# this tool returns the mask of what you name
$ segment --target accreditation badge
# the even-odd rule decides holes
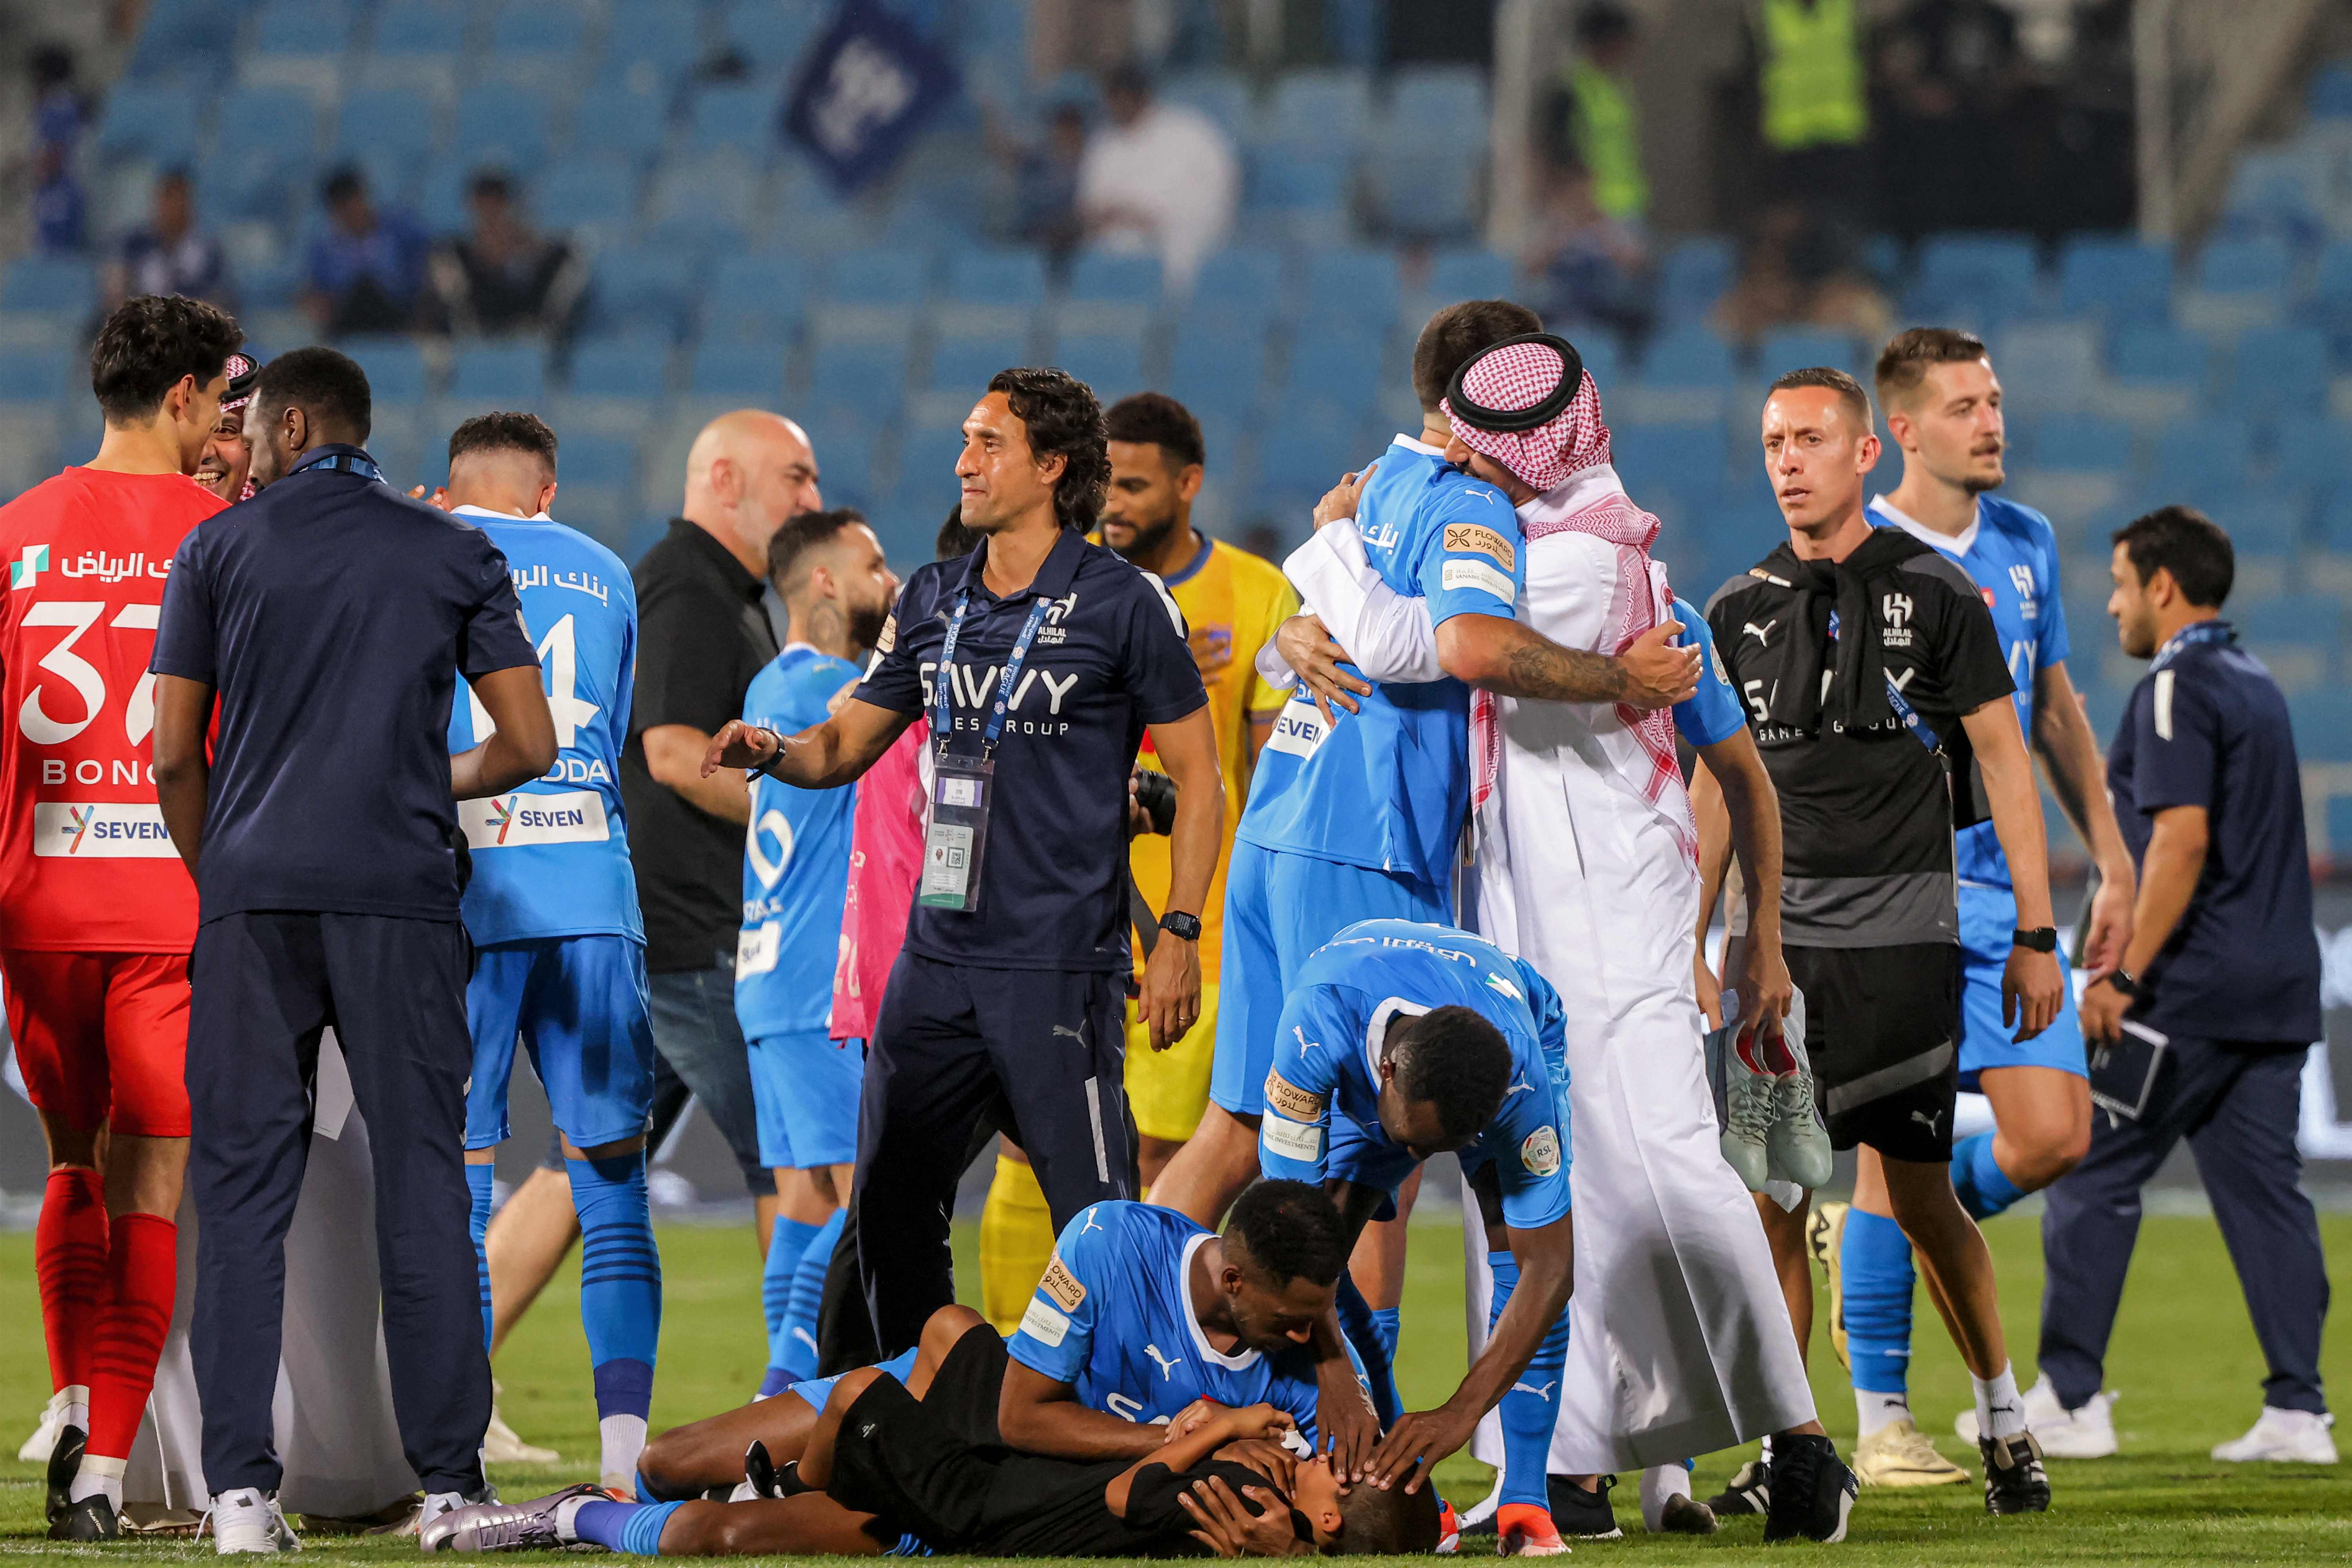
[[[970,912],[977,909],[981,869],[986,843],[992,787],[993,758],[945,754],[935,757],[930,819],[917,902],[921,906]]]

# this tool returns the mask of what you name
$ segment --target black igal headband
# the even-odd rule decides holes
[[[1493,344],[1469,359],[1456,371],[1447,392],[1452,412],[1475,428],[1499,433],[1519,433],[1540,427],[1554,419],[1573,399],[1580,386],[1584,369],[1579,352],[1565,340],[1550,333],[1538,332],[1510,337]],[[1561,359],[1564,373],[1557,389],[1532,406],[1517,410],[1491,409],[1472,402],[1464,389],[1468,373],[1486,358],[1500,351],[1520,344],[1539,344],[1556,352]]]

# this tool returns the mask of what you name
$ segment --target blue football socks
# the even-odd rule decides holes
[[[1994,1156],[1995,1132],[1988,1131],[1972,1136],[1954,1147],[1950,1172],[1956,1193],[1969,1214],[1979,1221],[2002,1214],[2026,1195],[2001,1171]]]
[[[612,1479],[632,1476],[645,1442],[661,1316],[661,1270],[650,1223],[645,1155],[639,1151],[594,1160],[567,1159],[567,1170],[583,1235],[582,1318],[590,1351],[604,1449],[603,1476]]]
[[[1393,1376],[1391,1356],[1383,1345],[1374,1312],[1347,1270],[1343,1269],[1338,1281],[1337,1308],[1340,1329],[1360,1360],[1376,1412],[1383,1429],[1395,1425],[1402,1410]]]
[[[1911,1244],[1895,1219],[1852,1208],[1845,1216],[1840,1250],[1843,1321],[1853,1386],[1859,1391],[1895,1394],[1906,1393],[1915,1278]]]
[[[771,1367],[783,1371],[787,1385],[814,1377],[819,1366],[817,1331],[827,1274],[845,1223],[846,1209],[837,1209],[812,1237],[794,1273],[781,1334],[781,1353],[778,1339],[771,1338]]]
[[[800,1263],[820,1227],[779,1215],[774,1219],[770,1247],[764,1263],[761,1288],[763,1318],[768,1338],[768,1360],[760,1392],[762,1398],[795,1380],[784,1374],[789,1363],[783,1332],[793,1284]]]
[[[1570,1338],[1570,1318],[1565,1310],[1542,1341],[1533,1360],[1500,1401],[1497,1413],[1503,1430],[1505,1466],[1498,1504],[1528,1504],[1549,1510],[1548,1467],[1551,1438],[1559,1409],[1558,1398]],[[1518,1285],[1519,1270],[1515,1256],[1507,1251],[1494,1251],[1487,1259],[1493,1281],[1488,1324],[1490,1334]]]
[[[1375,1309],[1371,1314],[1374,1330],[1386,1354],[1393,1366],[1401,1331],[1401,1308]]]
[[[490,1163],[467,1163],[465,1167],[470,1199],[469,1232],[477,1256],[483,1342],[487,1353],[492,1341],[494,1320],[491,1285],[486,1250],[486,1236],[493,1205],[495,1168]]]
[[[685,1504],[678,1501],[647,1504],[599,1500],[583,1502],[574,1514],[571,1529],[578,1540],[604,1546],[614,1552],[646,1555],[660,1555],[659,1537],[670,1516]]]

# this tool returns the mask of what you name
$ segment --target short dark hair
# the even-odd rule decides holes
[[[1091,388],[1059,368],[1013,367],[998,372],[990,381],[987,392],[1006,394],[1011,413],[1024,422],[1030,448],[1035,457],[1063,456],[1066,464],[1055,487],[1055,508],[1060,525],[1086,534],[1095,527],[1106,498],[1109,474],[1106,428],[1102,410]]]
[[[281,354],[261,368],[252,396],[268,421],[289,406],[300,406],[314,423],[341,430],[355,444],[364,444],[372,429],[372,395],[363,369],[352,359],[331,348],[313,344]]]
[[[474,452],[517,451],[540,457],[552,476],[557,467],[558,439],[551,428],[537,416],[527,412],[492,412],[460,422],[448,439],[448,458],[452,466],[463,455]]]
[[[169,390],[191,374],[201,388],[221,375],[227,357],[243,344],[243,331],[232,318],[213,305],[184,297],[146,295],[127,300],[107,315],[92,344],[89,361],[91,389],[108,422],[121,425],[152,416]]]
[[[1414,391],[1424,413],[1436,413],[1460,367],[1481,352],[1507,339],[1541,331],[1541,319],[1530,309],[1504,300],[1473,300],[1450,305],[1435,312],[1423,328],[1412,354],[1412,374]]]
[[[1591,0],[1579,14],[1575,26],[1575,35],[1580,43],[1589,46],[1603,46],[1632,36],[1634,30],[1634,22],[1630,13],[1612,0]]]
[[[950,510],[935,538],[935,559],[941,561],[962,559],[979,547],[982,535],[962,523],[960,501]]]
[[[1507,1092],[1513,1068],[1509,1046],[1498,1028],[1475,1009],[1458,1005],[1438,1007],[1410,1020],[1395,1080],[1408,1100],[1433,1105],[1448,1138],[1466,1139],[1479,1132],[1496,1115]]]
[[[364,175],[356,164],[345,163],[334,167],[324,178],[320,186],[320,198],[323,205],[331,207],[351,197],[363,195],[366,188]]]
[[[1105,415],[1108,439],[1133,444],[1152,444],[1160,447],[1174,468],[1205,464],[1205,446],[1199,422],[1182,404],[1163,393],[1147,392],[1131,395],[1112,405]]]
[[[469,197],[478,198],[491,195],[503,199],[511,199],[513,195],[512,182],[507,173],[499,169],[482,169],[476,172],[470,178],[467,189]]]
[[[825,545],[850,526],[866,524],[865,513],[854,508],[844,508],[803,512],[786,521],[772,537],[768,549],[768,575],[782,595],[787,591],[783,585],[793,579],[804,557]]]
[[[1988,356],[1983,339],[1964,330],[1936,327],[1917,327],[1906,330],[1890,340],[1878,356],[1874,374],[1879,404],[1886,405],[1906,398],[1921,387],[1929,368],[1937,364],[1971,363]]]
[[[1254,1270],[1279,1288],[1301,1277],[1321,1289],[1336,1284],[1350,1251],[1337,1205],[1316,1185],[1295,1180],[1267,1179],[1252,1184],[1234,1204],[1226,1220],[1225,1236],[1239,1238]]]
[[[2226,531],[2199,510],[2183,505],[2168,505],[2142,516],[2112,533],[2111,543],[2121,545],[2143,585],[2160,569],[2168,571],[2192,606],[2219,609],[2226,600],[2234,580],[2234,552]]]
[[[1388,1489],[1364,1484],[1354,1485],[1343,1497],[1340,1507],[1342,1529],[1327,1551],[1333,1555],[1382,1555],[1430,1553],[1436,1550],[1441,1535],[1441,1506],[1435,1488],[1425,1474],[1419,1490],[1409,1492],[1402,1485]]]
[[[1771,383],[1768,393],[1801,388],[1822,388],[1837,393],[1856,416],[1865,431],[1875,432],[1870,397],[1859,382],[1850,373],[1832,367],[1817,366],[1792,370],[1779,376]]]

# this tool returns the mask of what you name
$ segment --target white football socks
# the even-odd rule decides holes
[[[2012,1365],[2006,1363],[1991,1380],[1971,1376],[1980,1433],[1996,1439],[2004,1439],[2023,1433],[2027,1428],[2023,1402],[2014,1379]]]
[[[602,1449],[600,1478],[602,1485],[635,1495],[636,1472],[640,1458],[647,1442],[648,1421],[644,1417],[622,1415],[603,1416],[599,1423]]]
[[[85,1454],[69,1488],[70,1501],[79,1502],[90,1496],[103,1493],[118,1515],[122,1506],[123,1479],[127,1466],[127,1459]]]
[[[1858,1436],[1865,1437],[1885,1427],[1913,1419],[1907,1398],[1907,1392],[1885,1393],[1857,1389],[1854,1391],[1858,1415]]]

